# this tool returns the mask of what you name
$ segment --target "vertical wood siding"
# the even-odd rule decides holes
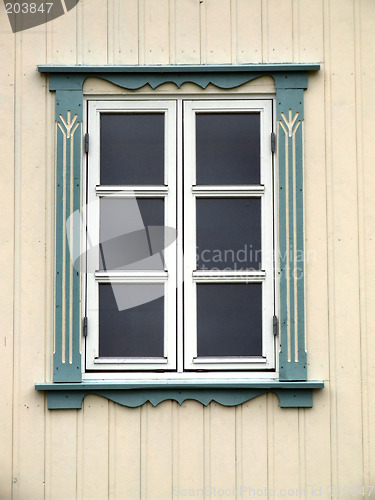
[[[0,46],[1,230],[0,443],[0,499],[39,500],[168,499],[182,495],[183,489],[194,490],[196,499],[203,488],[251,488],[265,499],[265,489],[306,490],[305,498],[312,498],[311,489],[322,486],[322,497],[328,485],[360,487],[375,484],[375,334],[375,203],[374,146],[375,114],[375,5],[373,0],[81,0],[76,8],[51,23],[12,35],[3,4],[0,8]],[[136,409],[125,408],[93,395],[85,398],[82,410],[47,411],[43,395],[34,390],[34,382],[51,379],[53,342],[54,182],[54,95],[48,92],[46,80],[36,70],[36,64],[147,64],[254,63],[262,62],[322,62],[322,71],[311,75],[305,98],[306,315],[309,379],[325,379],[326,389],[314,394],[314,409],[280,409],[276,395],[264,395],[238,407],[228,408],[212,403],[206,408],[196,402],[164,402],[155,408],[148,404]]]

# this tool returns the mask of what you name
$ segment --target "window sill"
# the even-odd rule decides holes
[[[193,381],[187,380],[130,381],[126,382],[110,381],[98,381],[75,383],[40,383],[35,385],[35,390],[47,392],[48,409],[80,409],[85,396],[89,394],[97,395],[127,407],[139,407],[148,401],[154,406],[166,400],[176,400],[180,405],[186,400],[195,400],[206,406],[213,401],[225,406],[235,406],[250,400],[260,395],[270,392],[274,393],[278,396],[281,408],[294,408],[298,407],[309,408],[313,406],[312,395],[312,389],[321,389],[325,386],[323,381],[302,381],[284,382],[272,380],[242,381]]]

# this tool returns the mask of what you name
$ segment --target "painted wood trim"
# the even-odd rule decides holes
[[[274,392],[278,397],[282,408],[309,407],[313,406],[312,393],[313,389],[324,388],[324,381],[315,381],[295,383],[291,382],[283,383],[276,381],[257,382],[217,383],[190,383],[186,381],[169,381],[157,382],[143,381],[143,383],[102,383],[58,384],[36,384],[36,390],[46,391],[48,409],[81,409],[84,397],[89,394],[100,396],[127,407],[138,407],[149,401],[154,407],[165,400],[174,400],[180,404],[189,399],[197,401],[206,406],[213,401],[226,406],[234,406],[243,403],[263,394]]]
[[[85,381],[78,384],[69,382],[56,384],[52,382],[40,383],[35,384],[36,390],[48,390],[52,391],[71,390],[91,390],[95,389],[102,390],[122,390],[145,389],[149,388],[158,389],[227,389],[263,389],[270,390],[275,389],[279,390],[288,389],[318,389],[324,387],[324,381],[318,380],[302,381],[294,381],[264,380],[246,380],[242,379],[232,380],[213,379],[207,380],[203,379],[195,380],[188,378],[181,378],[177,379],[169,378],[170,379],[150,380],[138,379],[119,381],[107,381],[103,380]]]
[[[155,72],[153,73],[200,72],[202,73],[215,71],[232,73],[239,72],[267,72],[316,71],[320,69],[320,63],[273,63],[269,64],[248,64],[232,65],[228,64],[220,65],[171,65],[167,66],[161,65],[107,65],[103,66],[99,65],[38,65],[38,71],[42,73],[117,73],[121,72],[142,73]]]
[[[165,82],[173,82],[179,87],[186,82],[192,82],[204,88],[210,83],[222,88],[230,89],[264,75],[273,76],[276,88],[277,131],[278,141],[279,187],[280,306],[280,381],[307,381],[307,365],[305,345],[304,282],[303,173],[303,90],[307,88],[307,71],[320,70],[320,64],[285,64],[261,65],[219,66],[207,65],[197,66],[38,66],[40,73],[49,73],[49,89],[56,92],[56,303],[55,328],[54,382],[81,382],[81,352],[80,348],[81,330],[81,298],[79,273],[72,267],[66,235],[66,219],[81,206],[83,82],[90,76],[95,76],[129,89],[137,89],[148,83],[153,89]],[[80,254],[80,227],[74,227],[69,237],[75,256]],[[94,389],[84,389],[90,392]]]
[[[81,242],[81,227],[67,227],[67,220],[72,213],[80,209],[81,205],[82,135],[82,93],[78,91],[57,91],[55,104],[56,118],[56,223],[55,273],[55,343],[53,376],[55,382],[79,382],[81,378],[81,351],[80,347],[81,329],[81,285],[79,271],[74,268],[71,255],[79,255]]]
[[[103,79],[123,88],[134,90],[142,87],[147,84],[154,89],[165,83],[174,83],[179,89],[183,83],[189,82],[194,83],[203,89],[207,87],[210,83],[222,89],[234,88],[251,81],[262,76],[273,76],[277,88],[307,88],[307,72],[319,70],[320,64],[260,64],[258,65],[222,65],[150,66],[38,66],[39,73],[49,73],[49,90],[82,90],[85,79],[91,76]]]
[[[305,346],[304,276],[304,236],[303,197],[303,131],[304,125],[303,102],[303,89],[277,89],[276,100],[279,171],[279,244],[280,296],[280,339],[279,372],[280,380],[307,380],[307,356]]]

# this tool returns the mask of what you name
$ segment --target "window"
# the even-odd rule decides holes
[[[307,379],[307,354],[305,344],[304,263],[300,258],[304,251],[303,174],[304,92],[307,88],[308,72],[319,70],[319,64],[256,64],[252,65],[144,66],[38,66],[40,73],[49,73],[49,90],[55,93],[56,199],[55,317],[53,363],[53,381],[36,382],[35,389],[47,392],[48,409],[81,408],[84,396],[94,393],[126,406],[139,406],[148,400],[154,405],[169,399],[180,402],[192,398],[206,405],[213,400],[226,405],[238,405],[270,390],[278,395],[281,407],[312,407],[312,390],[324,387],[323,381]],[[129,90],[169,83],[178,87],[189,81],[203,90],[192,98],[171,98],[153,91],[144,100],[134,95],[121,101],[97,101],[98,109],[89,111],[90,143],[88,177],[83,169],[83,124],[86,113],[83,84],[90,75]],[[246,100],[243,94],[230,95],[231,90],[264,75],[271,76],[275,82],[274,106],[277,143],[274,179],[270,153],[271,101]],[[127,342],[115,330],[125,322],[136,326]],[[252,238],[244,243],[260,251],[261,258],[243,256],[244,234]],[[270,334],[273,311],[279,312],[279,336]],[[254,155],[249,169],[244,168],[250,149],[256,153],[255,141],[259,146],[259,159]],[[224,90],[215,98],[203,91],[210,84]],[[250,318],[253,328],[245,343],[242,333]],[[253,139],[251,149],[242,136],[245,129]],[[85,218],[75,217],[86,203]],[[225,169],[225,164],[236,161],[237,168]],[[227,322],[236,335],[227,336]],[[119,215],[125,212],[134,214],[128,219]],[[125,301],[120,312],[117,300]],[[217,148],[207,147],[215,139]],[[214,330],[220,341],[211,339]],[[88,314],[88,326],[81,318]],[[128,154],[119,154],[127,145]],[[111,169],[105,169],[105,162],[111,163]],[[275,261],[270,259],[274,245]],[[86,270],[82,273],[82,254]],[[229,224],[234,217],[238,224]]]
[[[90,144],[87,173],[87,246],[86,303],[87,329],[85,371],[115,371],[144,372],[150,371],[185,372],[235,372],[237,378],[252,370],[275,371],[275,338],[273,334],[273,318],[275,314],[274,253],[273,163],[271,150],[272,100],[230,99],[178,99],[157,100],[87,101]]]

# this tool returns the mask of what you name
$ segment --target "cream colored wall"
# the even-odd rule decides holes
[[[375,305],[375,182],[373,157],[375,121],[375,2],[371,0],[81,0],[76,8],[53,22],[13,35],[2,3],[0,7],[0,117],[1,158],[0,231],[1,236],[0,431],[0,498],[25,500],[120,499],[166,500],[172,497],[172,487],[182,494],[182,488],[246,488],[278,490],[306,489],[305,498],[314,498],[310,489],[322,486],[323,498],[329,485],[358,487],[375,484]],[[276,395],[265,395],[232,409],[213,404],[206,408],[192,401],[182,404],[167,401],[154,408],[149,404],[131,410],[95,396],[85,398],[83,410],[48,411],[42,394],[35,392],[33,383],[51,379],[53,311],[54,123],[54,95],[48,92],[46,79],[36,72],[36,64],[116,64],[255,63],[259,62],[322,62],[321,71],[309,77],[309,88],[305,95],[305,201],[307,265],[306,278],[307,339],[310,379],[325,379],[326,388],[314,394],[314,409],[280,409]]]

